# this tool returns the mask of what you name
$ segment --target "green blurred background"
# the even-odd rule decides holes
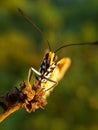
[[[45,35],[51,45],[52,51],[64,44],[69,43],[73,43],[90,42],[98,40],[98,1],[96,0],[39,0],[19,0],[15,1],[11,0],[1,0],[0,3],[0,95],[9,90],[14,86],[18,86],[21,81],[27,79],[28,71],[29,67],[32,66],[36,69],[38,69],[43,58],[44,52],[48,47],[46,43],[44,43],[40,35],[33,29],[31,25],[27,23],[19,13],[17,9],[18,7],[22,8],[33,21],[37,25],[38,25]],[[0,124],[0,130],[63,130],[98,130],[98,46],[79,46],[73,47],[65,48],[58,52],[59,59],[66,57],[70,57],[72,60],[72,64],[70,68],[67,72],[63,79],[51,94],[48,98],[48,103],[44,110],[38,110],[34,113],[28,113],[23,109],[16,112],[11,115],[5,120]]]

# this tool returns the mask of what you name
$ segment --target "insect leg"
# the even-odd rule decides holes
[[[41,73],[40,73],[37,71],[32,67],[29,69],[28,78],[28,82],[30,82],[32,75],[33,74],[35,74],[39,76],[40,77],[42,77]],[[45,76],[43,76],[43,78],[49,81],[54,83],[55,84],[51,87],[45,90],[45,91],[49,91],[47,90],[54,88],[58,83],[58,82],[48,78]]]
[[[28,75],[28,82],[30,82],[32,75],[33,74],[35,74],[39,76],[40,78],[41,76],[41,74],[32,67],[30,67]]]
[[[54,81],[55,84],[53,85],[47,89],[44,90],[47,91],[56,87],[54,86],[57,86],[58,82]]]
[[[32,67],[29,69],[28,78],[29,83],[31,79],[33,73],[39,76],[40,77],[42,77],[41,73],[40,73]],[[51,82],[56,83],[56,81],[50,79],[43,75],[43,78],[46,79]]]
[[[47,91],[54,88],[56,85],[57,87],[58,82],[48,78],[46,76],[42,76],[49,81],[54,83],[52,86],[45,90],[46,91]]]
[[[48,78],[45,76],[42,77],[47,80],[56,84],[57,82],[53,80]]]

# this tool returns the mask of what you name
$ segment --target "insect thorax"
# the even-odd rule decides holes
[[[36,79],[41,81],[42,82],[46,82],[47,80],[43,77],[50,78],[51,75],[56,66],[56,63],[57,57],[54,53],[50,52],[49,52],[47,53],[46,53],[43,61],[39,69],[39,71],[42,76],[40,77],[37,76]]]

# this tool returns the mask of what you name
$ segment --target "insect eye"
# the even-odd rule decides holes
[[[48,59],[49,55],[49,53],[47,53],[45,58]]]
[[[53,59],[53,61],[57,61],[57,57],[58,58],[56,54]]]

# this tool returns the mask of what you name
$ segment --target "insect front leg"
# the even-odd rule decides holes
[[[28,82],[30,82],[32,75],[35,74],[39,76],[40,78],[41,76],[41,74],[32,67],[30,67],[28,75]]]
[[[30,82],[32,75],[32,74],[36,74],[37,76],[42,77],[47,80],[51,82],[55,83],[55,87],[58,83],[57,82],[48,78],[40,73],[32,67],[30,67],[28,75],[28,82]],[[54,85],[53,84],[53,86],[54,86]]]

